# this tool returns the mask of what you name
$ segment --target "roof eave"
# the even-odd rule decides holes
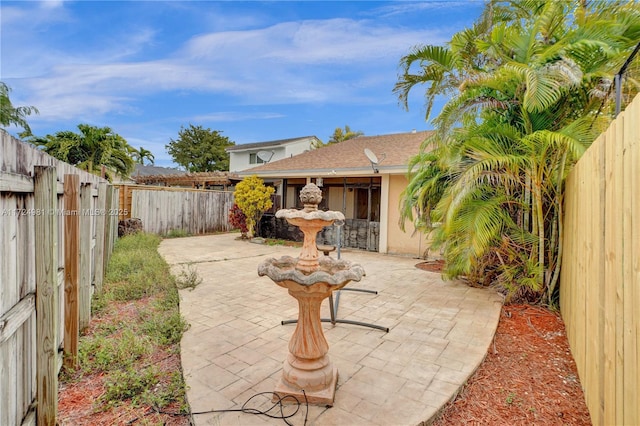
[[[377,176],[386,174],[391,175],[406,174],[407,170],[407,166],[394,166],[380,167],[379,165],[377,174],[371,167],[348,168],[334,169],[330,168],[312,169],[273,170],[261,171],[253,171],[250,169],[236,173],[241,177],[252,176],[254,175],[263,178],[285,178],[308,177],[328,177]]]

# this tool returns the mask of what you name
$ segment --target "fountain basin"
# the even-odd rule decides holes
[[[276,218],[284,218],[294,225],[299,226],[302,224],[306,224],[308,220],[316,220],[323,222],[322,226],[326,226],[330,225],[337,220],[345,220],[344,213],[337,211],[308,210],[288,209],[281,209],[276,212]]]
[[[258,272],[258,276],[267,276],[279,285],[286,288],[294,288],[297,286],[305,286],[309,287],[315,284],[325,284],[329,287],[327,290],[337,290],[343,287],[350,281],[360,281],[365,274],[364,270],[360,265],[352,263],[348,261],[335,259],[328,256],[323,256],[318,259],[318,269],[309,273],[305,273],[297,268],[300,259],[289,256],[284,256],[278,259],[274,258],[269,258],[259,265]]]

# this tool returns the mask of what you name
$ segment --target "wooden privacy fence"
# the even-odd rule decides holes
[[[567,179],[565,201],[564,238],[564,258],[561,278],[560,303],[569,341],[576,363],[593,423],[597,425],[640,425],[640,96],[636,98],[627,108],[593,144],[580,160]]]
[[[194,235],[216,232],[227,232],[232,230],[228,217],[234,202],[234,192],[201,190],[194,190],[186,188],[171,188],[136,186],[136,187],[127,186],[126,192],[131,194],[130,212],[132,218],[140,218],[145,231],[162,235],[166,234],[172,230],[182,230]],[[127,210],[126,205],[121,210]]]
[[[27,424],[52,425],[56,424],[58,383],[57,378],[62,361],[62,351],[66,352],[65,362],[75,363],[79,331],[89,323],[91,298],[94,289],[100,292],[106,267],[117,233],[118,192],[107,181],[58,160],[0,130],[0,425],[16,425]]]

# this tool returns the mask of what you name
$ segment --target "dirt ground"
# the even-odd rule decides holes
[[[494,341],[488,352],[485,360],[455,400],[447,405],[433,424],[437,426],[470,424],[481,425],[527,425],[534,424],[557,425],[590,425],[591,423],[573,358],[570,352],[562,319],[557,313],[544,308],[526,305],[508,305],[503,308]],[[135,407],[124,405],[107,410],[95,410],[94,402],[104,390],[102,377],[97,375],[61,387],[59,394],[59,419],[61,425],[106,425],[143,424],[188,425],[188,418],[156,413],[149,407]],[[436,271],[442,266],[437,261],[415,265],[422,269]],[[172,364],[179,369],[179,355],[173,354],[163,361]],[[164,359],[168,354],[156,354]]]

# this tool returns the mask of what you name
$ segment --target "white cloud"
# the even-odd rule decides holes
[[[389,54],[404,54],[408,48],[419,42],[440,43],[445,40],[443,34],[436,31],[426,30],[421,31],[388,27],[369,21],[360,21],[349,19],[332,19],[282,23],[258,30],[220,32],[194,37],[185,47],[183,56],[196,60],[214,61],[223,60],[233,63],[260,63],[265,61],[283,64],[337,64],[346,63],[351,65],[359,63],[365,66],[368,61],[386,59]]]
[[[128,31],[122,28],[113,40],[91,50],[86,46],[83,51],[60,51],[61,47],[52,50],[43,40],[33,43],[22,54],[17,46],[14,50],[19,59],[14,59],[9,71],[10,77],[25,79],[19,83],[32,94],[27,97],[28,104],[38,106],[42,114],[33,120],[55,120],[79,117],[96,117],[109,113],[137,115],[134,100],[139,96],[164,92],[193,91],[233,97],[236,104],[310,104],[330,101],[359,102],[369,98],[372,87],[388,86],[390,92],[395,76],[396,61],[413,45],[424,42],[439,43],[445,41],[439,31],[396,28],[367,20],[343,19],[328,19],[280,23],[258,29],[226,31],[194,36],[176,51],[155,60],[135,61],[135,55],[154,42],[160,29],[144,26]],[[212,121],[235,119],[223,113],[199,117],[209,117]],[[21,39],[13,33],[13,41]]]

